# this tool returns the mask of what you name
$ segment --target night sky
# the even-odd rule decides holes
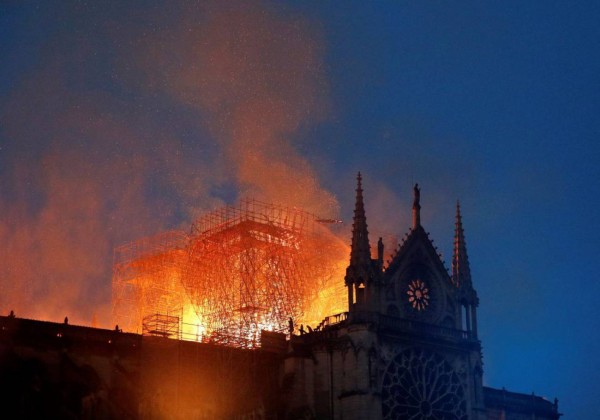
[[[362,2],[216,3],[146,2],[37,2],[3,1],[0,5],[0,244],[0,311],[60,322],[66,314],[74,324],[109,326],[112,249],[117,245],[169,229],[188,229],[192,220],[203,212],[246,196],[298,206],[320,215],[351,222],[356,172],[361,170],[372,245],[378,236],[403,235],[409,228],[413,183],[421,185],[422,222],[450,265],[456,199],[460,199],[474,284],[480,297],[479,322],[486,385],[555,398],[568,419],[600,419],[600,263],[600,143],[600,2],[510,1],[427,1]]]

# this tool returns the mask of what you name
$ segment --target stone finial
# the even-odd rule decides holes
[[[412,210],[413,212],[413,229],[415,229],[420,226],[420,208],[421,210],[420,201],[420,190],[418,183],[414,185],[413,189],[413,193],[414,197]]]

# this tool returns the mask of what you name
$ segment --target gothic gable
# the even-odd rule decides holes
[[[384,274],[384,285],[383,301],[385,310],[389,315],[437,324],[452,328],[457,326],[456,288],[452,284],[451,279],[436,250],[424,229],[419,225],[410,234],[390,263]]]

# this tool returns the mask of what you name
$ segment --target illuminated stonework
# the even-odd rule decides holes
[[[398,354],[389,364],[383,377],[382,394],[382,410],[384,419],[447,419],[464,420],[468,418],[466,405],[465,392],[458,375],[447,361],[439,354],[420,349],[411,349]]]
[[[429,290],[425,283],[421,279],[416,279],[411,282],[408,287],[407,293],[409,302],[413,308],[419,311],[425,310],[429,304],[430,297],[429,294]]]

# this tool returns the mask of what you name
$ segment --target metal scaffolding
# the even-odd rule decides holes
[[[343,311],[345,302],[343,276],[349,248],[318,221],[315,216],[298,209],[264,203],[254,200],[243,200],[236,206],[227,206],[207,214],[193,223],[190,236],[177,232],[171,232],[120,247],[115,252],[115,266],[113,278],[113,313],[116,322],[130,330],[139,331],[145,316],[159,314],[180,317],[179,338],[215,343],[239,347],[255,347],[259,345],[261,330],[286,332],[291,318],[295,324],[317,325],[326,315]]]
[[[173,338],[180,339],[180,318],[176,316],[165,315],[157,313],[157,314],[148,315],[144,317],[142,322],[143,328],[142,334],[148,336],[156,336],[166,338]]]
[[[185,292],[181,283],[181,268],[187,258],[186,248],[188,241],[188,235],[179,231],[169,231],[155,236],[143,239],[117,247],[114,252],[113,278],[112,283],[113,320],[122,330],[141,333],[143,329],[143,318],[148,315],[157,314],[171,315],[181,317],[185,299]]]

